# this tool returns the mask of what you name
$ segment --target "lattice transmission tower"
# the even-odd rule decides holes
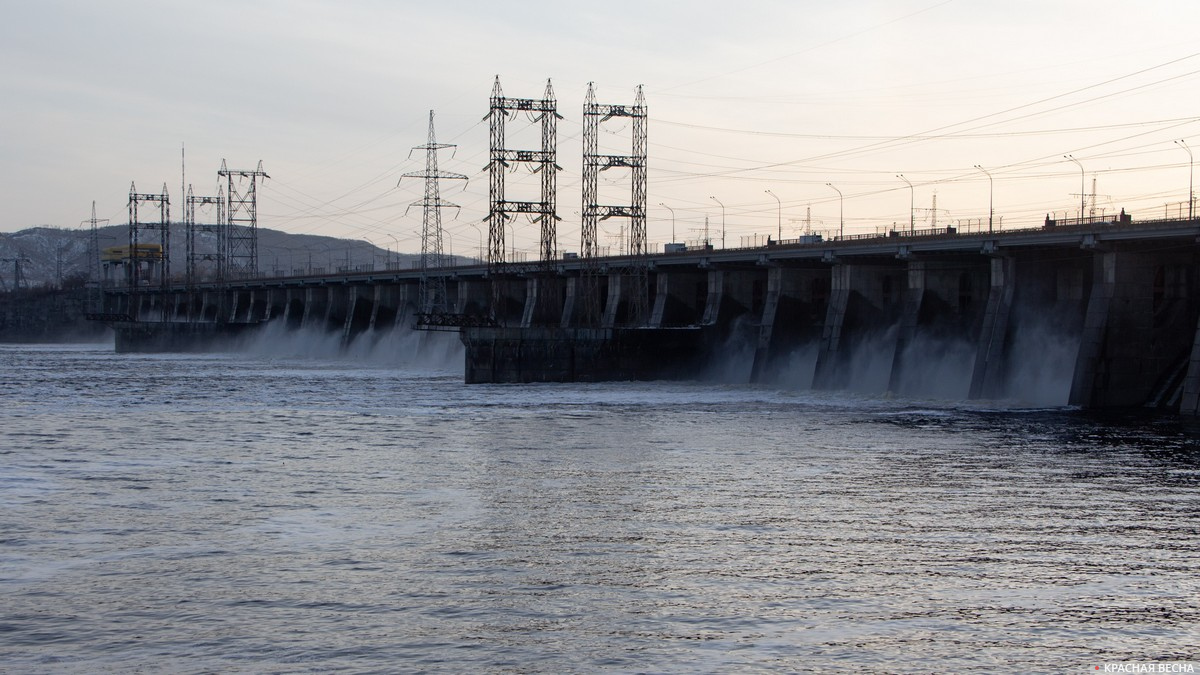
[[[401,178],[423,178],[425,182],[424,197],[409,206],[421,206],[423,210],[420,263],[420,307],[417,319],[418,326],[438,323],[436,315],[444,315],[450,312],[445,275],[439,272],[450,264],[444,252],[441,208],[460,208],[456,205],[440,198],[439,180],[444,179],[469,179],[466,175],[438,170],[438,150],[457,147],[436,142],[434,126],[434,110],[429,113],[428,137],[426,145],[414,146],[413,150],[424,150],[426,154],[426,166],[423,172],[404,173]]]
[[[228,278],[244,278],[256,276],[258,271],[257,222],[257,205],[256,198],[258,178],[270,178],[263,169],[261,159],[255,170],[228,170],[224,158],[217,176],[227,178],[226,193],[227,200],[226,215],[226,242],[225,261]]]
[[[199,263],[206,262],[213,263],[210,271],[213,278],[218,281],[223,281],[226,277],[226,268],[227,230],[225,222],[225,199],[224,188],[218,187],[218,196],[197,196],[193,194],[193,187],[189,184],[185,204],[186,283],[190,287],[199,281]],[[216,206],[215,221],[207,223],[197,222],[196,207],[211,206]],[[202,252],[197,243],[197,235],[203,233],[212,235],[213,243]]]
[[[31,264],[32,260],[25,256],[23,252],[19,251],[15,257],[0,258],[0,263],[13,263],[13,292],[29,289],[29,285],[28,280],[22,271],[22,265]],[[2,274],[0,276],[0,291],[7,292],[9,290],[4,283]]]
[[[626,267],[626,272],[632,283],[630,313],[631,323],[639,323],[647,317],[648,291],[646,266],[635,259],[647,254],[646,229],[647,199],[647,112],[642,85],[637,87],[635,101],[632,106],[596,103],[593,83],[589,83],[584,107],[583,142],[583,199],[581,245],[581,256],[583,260],[583,325],[594,325],[599,321],[600,305],[597,228],[599,221],[615,217],[628,218],[630,223],[628,255],[634,258]],[[629,204],[599,204],[598,184],[600,172],[614,168],[629,168],[631,189]],[[600,154],[599,149],[599,132],[602,124],[615,118],[629,119],[632,127],[631,151],[628,155]]]
[[[100,246],[99,227],[100,223],[108,223],[109,219],[97,219],[95,201],[92,202],[91,219],[82,221],[81,225],[90,225],[87,254],[88,258],[88,301],[90,311],[96,312],[100,311],[101,298],[102,272],[100,262]]]
[[[82,221],[81,225],[89,225],[88,256],[88,281],[97,285],[101,279],[99,233],[99,223],[108,223],[109,219],[97,219],[95,201],[92,202],[91,219]]]
[[[514,214],[522,213],[531,215],[540,226],[540,260],[547,265],[554,259],[556,246],[556,175],[560,168],[556,163],[556,121],[562,117],[557,114],[553,89],[549,79],[542,99],[505,98],[497,75],[492,92],[489,111],[490,127],[489,196],[490,202],[489,216],[488,259],[489,271],[498,272],[506,261],[505,242],[505,227]],[[505,122],[523,111],[541,125],[541,150],[516,150],[507,148],[505,142]],[[541,178],[540,202],[507,200],[505,192],[505,173],[516,169],[520,164],[530,165]]]

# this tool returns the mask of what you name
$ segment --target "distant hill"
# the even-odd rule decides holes
[[[343,269],[387,268],[410,269],[419,258],[417,254],[390,252],[363,241],[315,235],[301,235],[259,228],[258,253],[260,272],[265,275],[280,275],[333,272]],[[58,287],[73,280],[86,279],[89,273],[89,231],[85,229],[68,229],[49,227],[34,227],[14,233],[0,233],[0,291],[13,289],[16,284],[14,259],[20,258],[21,287]],[[186,250],[183,229],[172,230],[170,243],[172,275],[181,277],[185,272]],[[128,228],[125,224],[99,228],[99,244],[101,248],[128,244]],[[197,249],[201,252],[215,250],[215,236],[208,233],[197,233]],[[143,243],[157,243],[157,233],[142,232]],[[458,264],[469,262],[460,256],[454,256]]]

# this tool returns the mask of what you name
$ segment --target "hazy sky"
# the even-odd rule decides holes
[[[0,120],[0,180],[5,200],[0,232],[42,224],[77,228],[96,200],[99,216],[123,224],[130,182],[142,192],[170,191],[173,220],[182,214],[180,146],[186,146],[187,179],[199,194],[214,194],[222,158],[233,170],[263,164],[270,177],[259,190],[260,226],[290,231],[369,239],[378,246],[417,250],[420,209],[404,210],[422,194],[422,183],[399,174],[423,170],[424,154],[408,151],[425,140],[428,110],[435,109],[438,140],[460,146],[441,156],[441,169],[471,175],[468,185],[445,183],[442,195],[463,208],[444,214],[455,254],[475,254],[487,205],[488,97],[496,74],[509,97],[538,97],[551,78],[559,105],[559,247],[579,249],[581,112],[588,81],[594,81],[600,103],[632,103],[636,85],[643,84],[649,109],[649,240],[670,241],[674,207],[676,240],[694,239],[706,215],[719,246],[723,203],[728,247],[753,233],[795,235],[810,211],[814,230],[837,229],[841,188],[848,234],[907,222],[915,200],[917,227],[929,224],[935,192],[938,223],[987,218],[990,183],[977,164],[993,173],[996,217],[1006,228],[1039,224],[1047,213],[1077,214],[1080,188],[1096,186],[1096,208],[1148,217],[1178,212],[1189,193],[1189,157],[1177,139],[1200,151],[1200,3],[1173,1],[968,0],[665,2],[413,2],[296,0],[183,2],[0,0]],[[521,117],[508,124],[509,147],[537,147],[537,127]],[[629,125],[605,124],[601,151],[628,152]],[[607,171],[600,192],[607,202],[627,199],[628,175]],[[508,177],[511,196],[535,195],[538,178],[521,171]],[[536,248],[536,227],[521,218],[512,228],[518,250]],[[602,222],[604,243],[617,247],[622,223]]]

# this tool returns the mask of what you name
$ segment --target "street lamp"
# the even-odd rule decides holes
[[[672,233],[671,237],[672,243],[676,243],[675,236],[675,213],[672,207],[667,206],[665,203],[660,202],[659,205],[664,207],[668,209],[671,213],[672,223]]]
[[[775,198],[777,202],[777,241],[782,241],[781,230],[781,201],[778,196],[773,193],[770,189],[763,191]]]
[[[711,199],[720,205],[722,214],[722,230],[721,237],[722,249],[725,249],[725,207],[723,203],[714,196],[710,196],[710,200]]]
[[[398,266],[397,264],[399,260],[399,242],[397,237],[389,233],[387,235],[394,241],[396,255],[394,263],[389,250],[389,257],[387,263],[389,269],[393,269]]]
[[[973,166],[986,174],[989,179],[989,234],[991,234],[993,230],[993,218],[994,214],[993,203],[993,196],[994,192],[992,175],[979,164]]]
[[[836,191],[839,195],[839,235],[838,239],[841,240],[844,238],[844,197],[841,191],[831,183],[827,182],[826,185]]]
[[[910,188],[910,235],[915,234],[915,189],[910,181],[902,174],[897,174],[897,177],[904,181]]]
[[[1181,139],[1174,142],[1187,151],[1189,158],[1189,221],[1194,219],[1194,202],[1193,179],[1193,171],[1194,165],[1192,152],[1184,140]]]
[[[377,248],[371,240],[364,236],[360,238],[368,244],[371,247],[367,250],[370,254],[370,262],[369,264],[372,271],[374,269],[375,259],[375,251]]]
[[[477,231],[479,239],[478,257],[477,259],[478,263],[483,261],[483,239],[482,230],[478,226],[471,222],[467,222],[467,224]]]
[[[1081,190],[1080,194],[1081,200],[1081,205],[1079,215],[1081,224],[1083,222],[1086,196],[1086,176],[1084,168],[1080,161],[1073,157],[1070,153],[1063,157],[1077,164],[1081,170]]]

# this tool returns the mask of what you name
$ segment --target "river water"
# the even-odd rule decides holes
[[[0,346],[0,668],[7,672],[1064,672],[1084,672],[1112,662],[1200,660],[1200,430],[1166,417],[1093,415],[1061,408],[899,399],[714,382],[464,386],[460,350],[451,336],[393,336],[344,356],[317,338],[257,340],[235,355],[116,355],[109,346]]]

